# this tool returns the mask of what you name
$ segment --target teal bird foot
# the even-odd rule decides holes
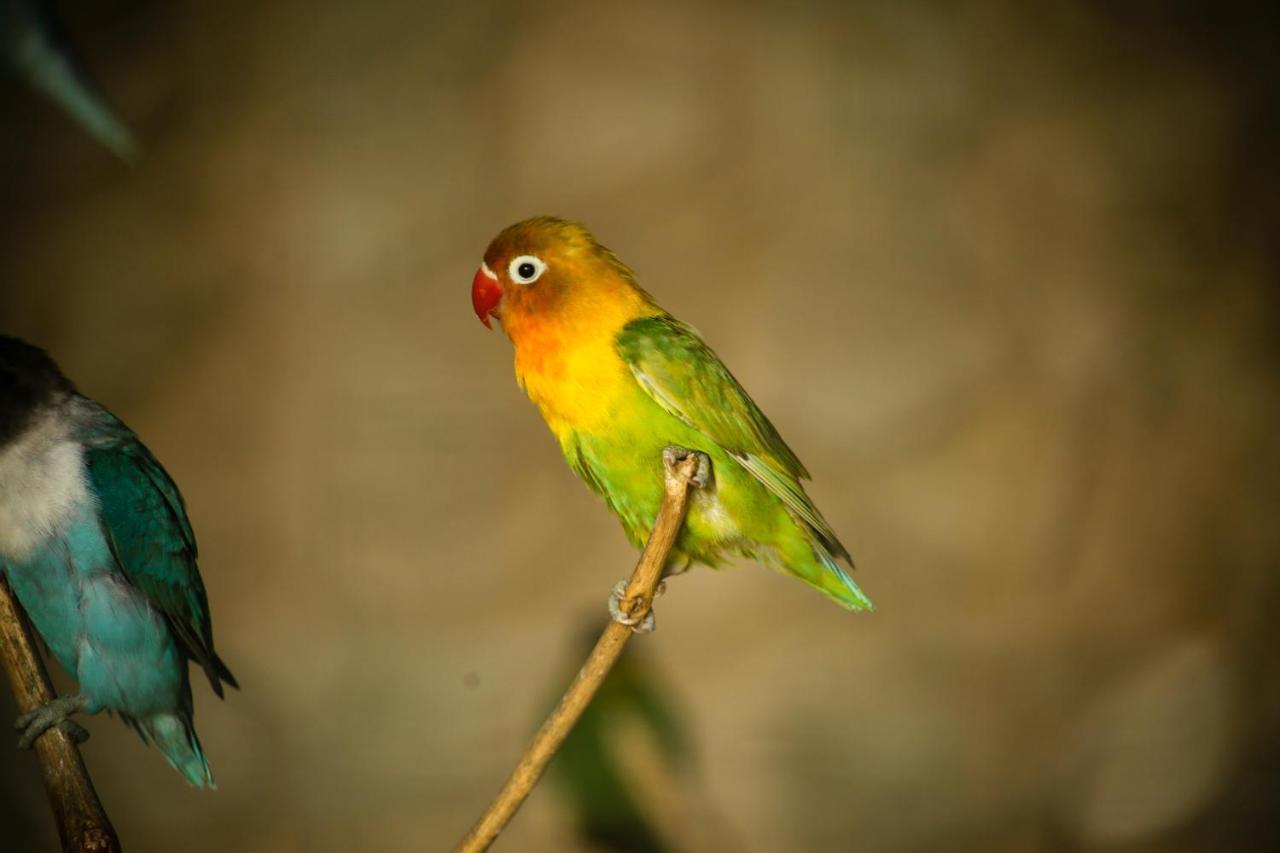
[[[73,694],[55,699],[46,704],[19,716],[14,723],[14,728],[22,732],[17,745],[21,749],[30,749],[36,740],[50,728],[59,727],[76,743],[84,743],[88,738],[90,733],[77,723],[69,719],[70,715],[81,711],[85,708],[86,700],[82,694]]]

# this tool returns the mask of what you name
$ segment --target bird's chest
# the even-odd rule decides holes
[[[0,450],[0,557],[17,562],[24,560],[49,538],[65,531],[85,504],[91,500],[85,477],[81,446],[68,435],[68,429],[54,416],[39,418],[22,434]]]
[[[591,433],[610,429],[625,405],[627,395],[638,389],[633,376],[613,348],[612,339],[593,339],[574,343],[548,338],[516,348],[516,377],[532,401],[537,405],[552,431],[562,439],[569,432]]]

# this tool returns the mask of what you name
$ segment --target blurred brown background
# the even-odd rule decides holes
[[[578,637],[635,559],[617,524],[566,468],[538,415],[513,382],[509,343],[478,325],[467,301],[470,278],[491,235],[514,220],[545,212],[584,220],[670,310],[700,328],[817,476],[810,491],[854,552],[878,613],[851,616],[799,584],[752,565],[676,579],[638,653],[671,698],[690,742],[690,767],[673,772],[645,736],[620,735],[628,775],[668,849],[710,851],[1212,851],[1280,848],[1279,440],[1277,18],[1211,3],[876,3],[300,2],[65,0],[66,30],[143,146],[136,165],[122,165],[17,79],[0,80],[0,328],[48,347],[80,386],[134,426],[181,484],[196,524],[220,648],[244,687],[221,703],[196,683],[197,723],[222,790],[195,792],[118,722],[94,718],[86,758],[128,850],[279,851],[445,850],[480,813],[581,653]],[[30,754],[0,762],[4,849],[52,850],[53,834]],[[568,800],[540,787],[498,846],[511,851],[579,851]]]

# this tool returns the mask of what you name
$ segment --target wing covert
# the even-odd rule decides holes
[[[808,472],[771,423],[720,360],[691,327],[666,314],[637,319],[624,326],[617,339],[618,352],[641,386],[663,409],[707,437],[735,459],[812,529],[822,543],[836,555],[848,558],[848,553],[802,488],[800,480],[809,478]]]

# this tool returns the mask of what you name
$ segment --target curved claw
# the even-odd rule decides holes
[[[58,727],[77,745],[85,743],[90,737],[90,732],[78,723],[69,719],[67,719],[61,722]]]
[[[705,487],[712,482],[712,470],[709,456],[704,452],[673,445],[665,448],[663,452],[664,462],[669,468],[693,455],[697,457],[697,469],[689,481],[690,486],[697,488]]]
[[[650,633],[656,629],[656,621],[652,607],[641,617],[637,617],[626,614],[621,607],[621,602],[624,600],[628,581],[624,579],[618,582],[614,587],[608,599],[608,610],[612,620],[631,629],[634,633],[641,634]]]

